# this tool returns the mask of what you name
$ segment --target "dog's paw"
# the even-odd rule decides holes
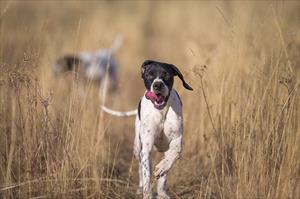
[[[164,175],[171,167],[172,165],[171,161],[166,160],[168,159],[164,159],[162,160],[155,166],[154,175],[155,177],[159,178],[159,177]]]

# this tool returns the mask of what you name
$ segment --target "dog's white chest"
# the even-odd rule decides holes
[[[183,126],[182,125],[182,117],[181,106],[180,102],[175,93],[173,90],[170,95],[169,103],[164,109],[160,110],[154,108],[152,102],[144,98],[142,99],[141,124],[146,128],[146,132],[140,132],[146,134],[141,136],[147,136],[147,128],[154,130],[148,132],[151,132],[154,139],[154,145],[158,151],[163,152],[168,150],[170,141],[179,136],[182,131]]]

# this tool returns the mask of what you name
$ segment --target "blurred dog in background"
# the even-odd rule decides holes
[[[106,73],[108,73],[109,81],[109,91],[114,93],[117,89],[118,81],[118,69],[119,65],[117,60],[115,56],[116,51],[121,47],[122,43],[122,39],[119,35],[114,41],[112,47],[108,49],[100,49],[95,52],[83,52],[76,54],[68,54],[58,58],[53,66],[53,70],[55,74],[61,74],[68,71],[72,71],[76,73],[76,77],[82,82],[90,81],[94,82],[97,86],[101,86],[102,83],[105,78]],[[84,93],[84,89],[80,92]],[[79,85],[82,87],[84,85]]]

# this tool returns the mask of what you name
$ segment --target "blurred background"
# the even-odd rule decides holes
[[[194,88],[193,92],[185,90],[177,79],[174,86],[182,98],[184,114],[184,140],[183,155],[170,172],[168,182],[168,193],[174,198],[279,198],[300,198],[300,101],[299,97],[300,67],[300,1],[101,1],[50,1],[0,1],[0,198],[139,198],[135,193],[138,184],[137,163],[132,154],[134,130],[134,118],[117,118],[104,114],[100,109],[102,102],[111,108],[124,111],[134,109],[145,90],[140,74],[140,66],[145,59],[152,59],[174,64],[179,67],[189,84]],[[107,95],[104,101],[98,98],[99,88],[89,81],[85,87],[86,96],[82,97],[77,80],[73,72],[57,76],[53,74],[52,67],[57,58],[65,54],[74,54],[84,51],[90,52],[103,48],[110,48],[117,35],[122,35],[123,44],[116,54],[120,67],[118,73],[119,85],[116,93]],[[154,153],[154,165],[163,155]]]

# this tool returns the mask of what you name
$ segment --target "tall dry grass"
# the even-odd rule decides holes
[[[84,97],[79,94],[78,81],[72,72],[56,78],[52,73],[51,65],[58,55],[83,51],[89,51],[110,46],[115,36],[122,33],[124,40],[123,46],[117,55],[121,65],[119,73],[120,83],[118,93],[107,96],[106,104],[117,109],[126,110],[135,107],[144,89],[139,72],[139,68],[144,59],[158,59],[178,65],[194,88],[194,92],[185,91],[178,80],[175,85],[184,102],[185,139],[183,156],[170,172],[168,184],[169,192],[173,198],[262,198],[295,199],[300,197],[300,101],[299,97],[300,43],[300,3],[296,1],[208,2],[99,2],[46,2],[0,1],[0,96],[0,198],[136,198],[135,191],[137,184],[137,164],[132,155],[133,135],[133,118],[116,118],[101,114],[98,96],[99,89],[90,82],[85,86],[87,91]],[[161,156],[154,154],[156,163]]]

